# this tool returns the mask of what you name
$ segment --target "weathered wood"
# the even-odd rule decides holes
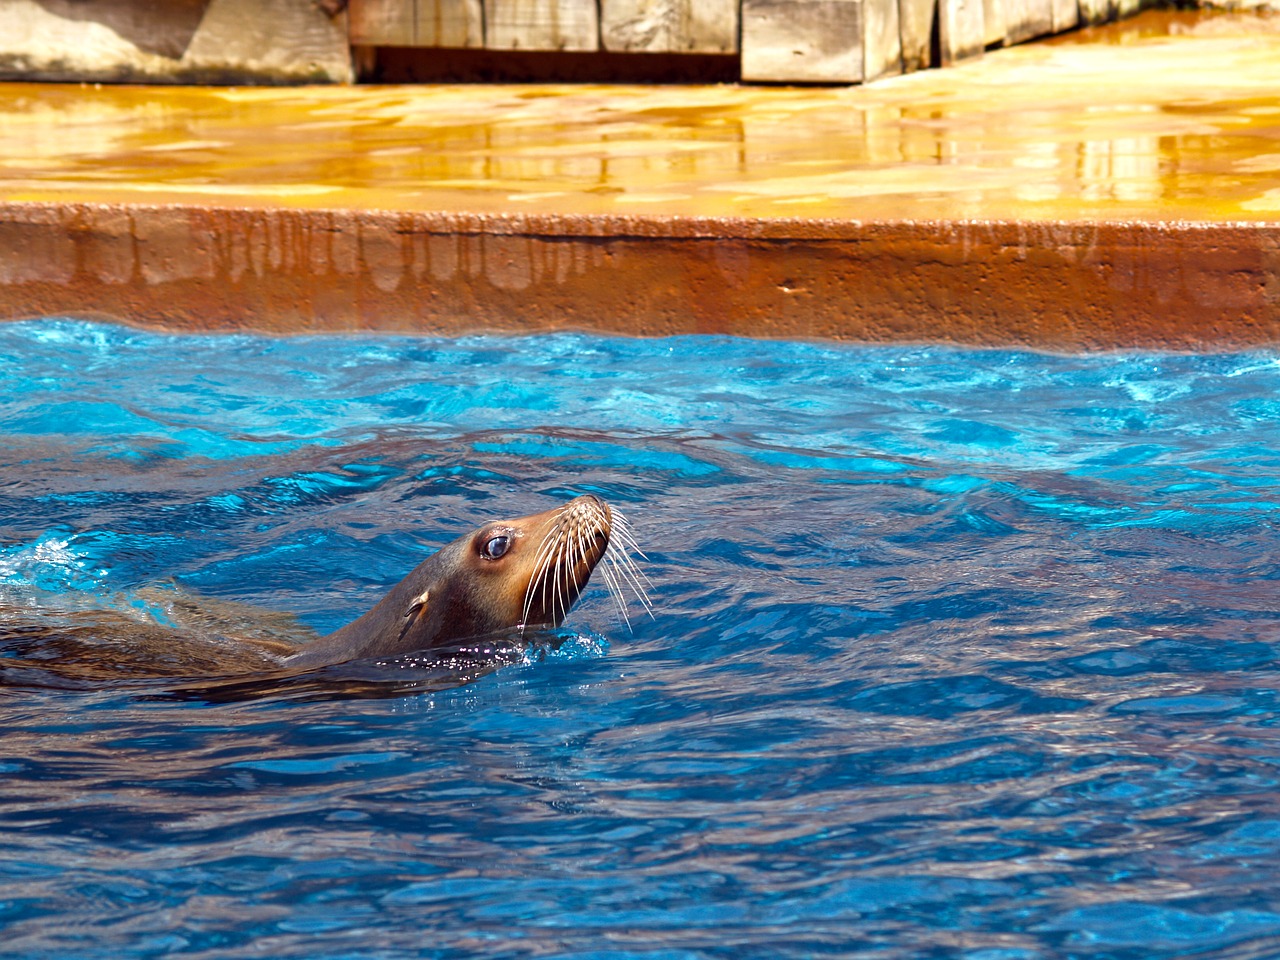
[[[1006,0],[983,0],[984,32],[984,41],[987,46],[994,46],[1003,45],[1007,38],[1006,29],[1005,6]],[[1077,0],[1066,0],[1074,4]]]
[[[938,0],[899,0],[899,14],[903,69],[908,72],[929,68],[932,64],[931,37],[933,26],[937,11]]]
[[[354,45],[453,47],[458,48],[483,46],[483,12],[480,0],[348,0],[350,42]]]
[[[313,3],[305,3],[300,0],[210,0],[199,26],[181,60],[195,77],[206,76],[225,83],[228,76],[277,79],[280,75],[308,82],[351,78],[350,48],[346,44],[345,18],[331,18]]]
[[[1079,6],[1077,0],[1052,0],[1051,11],[1051,18],[1052,22],[1051,29],[1053,33],[1059,33],[1075,28],[1079,23],[1080,15]]]
[[[738,0],[601,0],[600,12],[602,41],[606,50],[619,52],[688,53],[735,53],[738,48]]]
[[[1097,25],[1107,22],[1114,16],[1115,8],[1113,0],[1078,0],[1078,5],[1081,22],[1086,25]]]
[[[939,38],[941,66],[950,66],[960,61],[982,55],[985,45],[984,15],[983,0],[939,0]]]
[[[1114,4],[1109,0],[1078,0],[1078,5],[1081,22],[1087,25],[1097,25],[1107,22],[1114,14]]]
[[[901,74],[903,70],[899,6],[898,0],[863,0],[864,39],[863,64],[864,81],[870,81],[876,78]]]
[[[599,47],[599,24],[595,0],[485,0],[485,45],[488,49],[562,51],[596,51]]]
[[[78,0],[0,0],[0,78],[30,80],[189,83],[267,82],[272,83],[348,82],[353,78],[345,16],[331,16],[310,0],[181,0],[156,4],[122,1],[85,3]]]
[[[744,80],[841,83],[860,82],[864,75],[863,50],[863,0],[743,0],[741,69]]]
[[[1050,33],[1053,29],[1053,0],[1005,0],[1006,25],[1005,34],[1007,44],[1019,43],[1032,38]]]
[[[482,47],[484,40],[483,32],[484,20],[481,0],[415,0],[416,12],[416,45],[461,48]]]
[[[368,45],[416,46],[416,13],[414,0],[348,0],[348,31],[351,44],[356,46]]]

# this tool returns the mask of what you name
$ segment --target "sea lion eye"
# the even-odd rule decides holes
[[[481,552],[482,556],[487,559],[494,560],[498,559],[505,555],[508,551],[510,546],[510,538],[506,535],[497,535],[489,539],[483,546]]]

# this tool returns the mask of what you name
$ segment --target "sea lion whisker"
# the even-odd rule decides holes
[[[648,595],[654,584],[648,576],[629,555],[622,554],[614,557],[614,562],[632,587],[638,597],[648,606]]]
[[[654,617],[653,606],[646,588],[647,578],[642,581],[636,570],[629,565],[618,562],[615,557],[614,561],[614,569],[621,581],[625,582],[650,617]]]
[[[643,573],[636,565],[629,554],[633,554],[641,560],[648,560],[647,556],[640,548],[631,531],[629,522],[626,517],[615,511],[614,515],[616,522],[612,534],[618,541],[623,548],[621,554],[634,567],[637,574],[647,580]]]
[[[631,630],[631,622],[626,609],[625,597],[615,572],[611,563],[605,563],[599,567],[614,605],[627,628]]]
[[[585,523],[579,523],[576,530],[576,555],[572,557],[571,574],[576,580],[578,567],[590,557],[591,541],[591,532]]]
[[[621,566],[626,568],[629,574],[638,581],[642,581],[650,586],[652,585],[649,579],[628,550],[621,549],[612,553],[612,559]],[[641,554],[641,559],[648,559]]]
[[[564,518],[561,514],[548,529],[540,545],[534,561],[540,564],[546,564],[559,548],[559,544],[562,534]]]
[[[652,586],[651,582],[632,555],[634,553],[641,559],[648,559],[643,553],[633,546],[634,541],[624,537],[619,539],[620,546],[617,550],[612,549],[608,551],[608,557],[621,568],[625,569],[630,579],[636,582]]]
[[[566,536],[563,555],[565,564],[564,574],[560,582],[562,604],[567,601],[570,579],[576,579],[576,570],[578,562],[584,555],[582,541],[583,532],[581,523],[575,521],[570,527]]]
[[[627,627],[630,628],[630,623],[629,618],[623,606],[619,603],[618,596],[618,585],[615,581],[611,571],[608,570],[606,565],[602,565],[599,569],[612,603],[615,608]]]
[[[547,532],[537,549],[533,562],[534,567],[539,573],[546,568],[554,554],[556,549],[557,534],[554,528]]]
[[[527,625],[535,597],[541,587],[544,609],[546,605],[546,581],[556,547],[558,535],[559,519],[546,532],[535,553],[533,564],[534,574],[527,585],[522,612],[522,628]]]
[[[618,538],[621,546],[625,548],[625,552],[636,555],[641,560],[647,561],[649,559],[646,555],[627,531],[623,531]]]
[[[573,566],[575,567],[589,556],[590,548],[587,535],[588,531],[585,525],[580,524],[576,530],[576,545],[577,551],[576,555],[573,559]]]
[[[632,534],[631,527],[631,522],[627,516],[620,511],[615,510],[612,512],[613,520],[613,531],[627,540],[628,543],[639,552]]]
[[[631,521],[629,517],[620,510],[615,508],[611,512],[615,528],[619,527],[624,531],[630,533]]]
[[[652,588],[652,583],[625,547],[626,537],[617,541],[625,545],[615,549],[612,542],[604,558],[605,568],[613,574],[619,584],[619,596],[623,595],[620,584],[624,581],[652,619],[654,615],[652,603],[649,597],[647,588]]]
[[[644,571],[629,557],[614,558],[620,569],[627,578],[638,598],[652,611],[649,599],[649,590],[653,587],[653,583]]]
[[[544,603],[550,611],[552,620],[563,619],[558,615],[561,604],[561,595],[562,583],[564,575],[566,519],[562,516],[557,524],[553,553],[554,562],[549,566],[547,574],[550,591],[549,606],[546,602],[547,597],[544,589]]]
[[[563,541],[558,552],[553,583],[552,607],[553,619],[558,620],[563,619],[563,615],[567,612],[564,607],[564,585],[569,573],[568,558]]]

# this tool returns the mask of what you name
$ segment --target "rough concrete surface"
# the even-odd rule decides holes
[[[93,315],[177,329],[519,331],[568,326],[640,334],[696,332],[883,340],[940,340],[1062,349],[1161,346],[1214,349],[1280,342],[1280,22],[1260,17],[1147,14],[1134,21],[990,54],[977,63],[849,89],[570,86],[310,88],[299,90],[9,86],[0,116],[0,316]]]
[[[575,328],[644,335],[715,333],[754,336],[1013,344],[1059,349],[1159,346],[1224,348],[1280,341],[1280,230],[1241,230],[1233,224],[1088,224],[924,221],[856,224],[809,221],[518,218],[351,211],[28,204],[10,208],[0,228],[0,248],[25,252],[0,266],[0,287],[9,316],[76,314],[175,329],[255,329],[285,332],[369,329],[444,332]]]

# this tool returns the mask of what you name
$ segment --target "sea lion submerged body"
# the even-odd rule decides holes
[[[367,613],[331,634],[309,640],[304,629],[283,630],[267,619],[252,630],[214,629],[177,630],[108,611],[83,619],[54,616],[51,623],[19,622],[4,625],[0,635],[7,659],[0,659],[0,683],[25,683],[34,670],[83,681],[158,678],[286,678],[357,660],[382,659],[458,645],[469,639],[515,629],[560,626],[602,559],[609,558],[604,574],[621,610],[620,582],[627,581],[644,601],[638,574],[624,549],[635,548],[624,522],[599,498],[587,494],[546,512],[518,519],[491,522],[439,549],[401,580]],[[608,551],[614,534],[623,541],[623,550]]]

